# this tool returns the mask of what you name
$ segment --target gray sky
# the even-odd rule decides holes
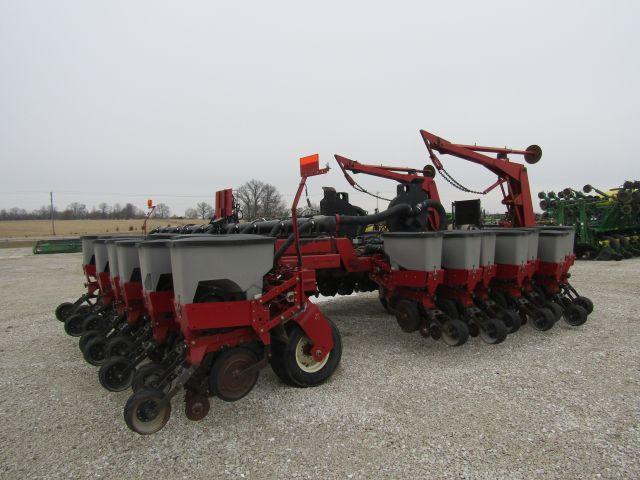
[[[592,183],[608,188],[640,175],[636,160],[640,77],[640,1],[607,1],[332,2],[94,1],[0,0],[0,208],[35,208],[48,202],[47,191],[80,193],[55,193],[59,209],[76,200],[91,205],[131,201],[144,208],[147,192],[179,213],[202,199],[213,203],[213,191],[242,183],[253,177],[275,184],[289,201],[298,181],[297,157],[316,152],[334,168],[328,176],[312,178],[309,192],[319,201],[322,184],[348,189],[332,157],[335,152],[360,161],[422,167],[428,160],[418,129],[424,128],[452,141],[523,148],[535,142],[543,147],[543,161],[529,168],[533,191]],[[494,179],[480,167],[455,158],[444,157],[446,168],[463,183],[479,189]],[[392,196],[396,184],[359,175],[361,184]],[[444,205],[467,196],[451,189],[442,179],[438,183]],[[354,193],[351,200],[370,210],[376,201]],[[482,201],[489,210],[500,208],[497,195]]]

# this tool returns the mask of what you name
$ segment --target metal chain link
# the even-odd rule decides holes
[[[442,177],[450,184],[456,188],[464,192],[482,195],[486,195],[487,192],[477,191],[470,189],[466,187],[460,183],[455,179],[442,167],[440,170]]]

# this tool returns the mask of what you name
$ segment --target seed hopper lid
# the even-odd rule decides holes
[[[494,232],[498,236],[522,236],[529,233],[527,230],[507,228],[501,229],[503,228],[497,228],[493,229],[486,229],[482,231],[487,231]]]
[[[140,241],[140,237],[111,237],[113,238],[103,239],[105,241],[102,243],[109,243],[109,244],[118,242],[129,241]]]
[[[233,235],[220,235],[188,236],[176,240],[170,241],[171,248],[192,247],[223,246],[253,245],[260,244],[269,244],[273,245],[276,241],[276,237],[267,237],[258,235],[246,234],[237,234]]]
[[[83,240],[94,240],[99,238],[99,236],[97,235],[87,235],[79,237]]]
[[[543,236],[564,236],[569,234],[569,232],[565,230],[545,230],[547,229],[540,231],[540,235]]]
[[[142,248],[168,248],[171,242],[169,239],[152,239],[150,240],[145,240],[137,242],[136,245],[139,249]]]
[[[429,238],[429,237],[433,238],[442,237],[444,232],[440,231],[429,231],[427,232],[387,232],[383,233],[383,237],[398,238]]]
[[[445,231],[444,233],[445,237],[472,237],[481,236],[482,232],[478,230],[453,230],[449,231]]]
[[[136,238],[134,239],[120,239],[114,240],[114,244],[115,243],[119,246],[123,246],[128,247],[137,245],[141,240],[140,238]]]

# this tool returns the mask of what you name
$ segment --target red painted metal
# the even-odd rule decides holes
[[[179,330],[179,326],[175,320],[174,307],[174,292],[170,290],[166,291],[144,292],[144,303],[148,313],[152,326],[154,340],[161,344],[166,338],[168,333],[173,330]]]
[[[511,226],[518,227],[528,227],[536,225],[527,171],[524,165],[510,161],[506,155],[511,154],[523,155],[527,158],[534,156],[536,162],[539,158],[538,153],[531,150],[517,150],[502,148],[472,146],[452,143],[425,130],[420,131],[434,166],[441,172],[443,166],[433,151],[458,157],[483,166],[498,176],[498,180],[483,192],[485,193],[498,186],[502,187],[503,197],[503,203],[506,207]],[[495,158],[482,153],[496,153]],[[505,183],[507,187],[506,192],[504,188]]]
[[[232,217],[234,213],[233,210],[233,189],[225,189],[216,192],[215,197],[215,217],[216,219]]]

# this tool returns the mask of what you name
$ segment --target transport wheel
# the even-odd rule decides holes
[[[185,397],[185,414],[188,419],[194,421],[199,421],[205,418],[210,409],[210,403],[208,398],[191,390],[186,390]]]
[[[104,318],[94,313],[88,315],[83,319],[82,328],[83,332],[94,330],[99,330],[105,321]]]
[[[285,369],[289,376],[297,386],[302,388],[311,387],[319,385],[328,379],[333,373],[337,367],[341,359],[342,349],[341,336],[336,326],[329,319],[333,334],[333,348],[322,361],[317,362],[311,354],[312,343],[301,328],[297,324],[292,326],[289,336],[289,343],[286,344],[283,354],[283,362]]]
[[[241,347],[237,347],[224,350],[217,355],[211,368],[210,379],[210,390],[221,399],[229,402],[239,400],[249,393],[254,387],[259,375],[259,368],[254,368],[248,371],[249,367],[255,367],[259,360],[256,354],[251,350]]]
[[[574,301],[573,303],[578,305],[585,309],[588,315],[592,313],[594,308],[593,302],[588,298],[583,296],[578,296]]]
[[[65,332],[69,335],[75,337],[80,337],[83,332],[82,327],[82,323],[85,318],[80,315],[74,314],[66,318],[64,325]]]
[[[448,319],[442,326],[441,338],[448,346],[461,346],[469,339],[469,331],[467,325],[459,319]]]
[[[577,304],[571,304],[564,312],[564,319],[566,323],[572,326],[578,326],[582,325],[586,322],[588,314],[586,310],[581,306]]]
[[[496,318],[489,318],[480,324],[480,331],[479,333],[482,340],[489,344],[498,344],[505,340],[507,336],[507,329],[503,322]]]
[[[125,390],[130,386],[135,373],[135,368],[131,360],[125,357],[111,357],[100,367],[99,374],[99,380],[102,386],[107,390],[113,392],[119,392]]]
[[[271,355],[269,361],[272,369],[282,382],[289,386],[300,387],[292,378],[287,371],[284,364],[284,355],[286,344],[274,339],[271,344]]]
[[[171,402],[165,401],[165,394],[161,391],[151,388],[146,388],[132,395],[128,400],[124,408],[124,418],[127,425],[131,430],[139,434],[144,435],[152,434],[157,432],[163,428],[169,420],[171,412]]]
[[[79,347],[82,353],[84,350],[88,342],[89,341],[98,336],[102,335],[100,331],[96,330],[88,330],[90,331],[85,331],[80,338],[79,343]]]
[[[556,322],[561,318],[563,314],[563,310],[561,306],[554,302],[549,301],[544,303],[544,307],[549,309],[552,313]]]
[[[423,321],[419,313],[418,308],[416,303],[412,301],[404,299],[399,299],[394,306],[394,313],[398,324],[403,332],[411,333],[417,331]]]
[[[149,363],[140,367],[136,370],[132,380],[131,386],[133,391],[137,392],[143,389],[151,387],[159,390],[159,381],[163,378],[165,371],[165,367],[158,363]],[[168,389],[170,385],[168,383],[166,387]]]
[[[92,339],[87,342],[84,348],[83,352],[83,356],[87,362],[93,365],[98,366],[102,365],[105,361],[105,350],[106,340],[104,336],[100,335]]]
[[[73,312],[73,304],[69,302],[62,302],[55,310],[55,316],[59,321],[64,322]]]
[[[499,317],[505,326],[508,334],[512,334],[519,330],[521,326],[522,322],[520,317],[517,313],[510,309],[506,309],[500,312]]]
[[[554,314],[549,309],[545,308],[540,308],[535,310],[532,316],[532,326],[537,330],[542,331],[546,331],[553,327],[555,323]]]
[[[128,336],[122,335],[118,335],[110,339],[109,339],[105,346],[105,357],[108,358],[119,356],[125,357],[129,356],[132,352],[133,348],[134,340]]]

